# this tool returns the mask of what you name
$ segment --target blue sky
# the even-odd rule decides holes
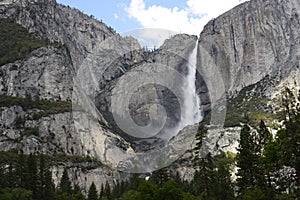
[[[118,33],[126,32],[135,29],[139,28],[143,28],[139,21],[133,18],[129,18],[129,16],[126,11],[126,7],[129,7],[131,0],[111,0],[107,1],[95,0],[57,0],[57,2],[64,4],[78,9],[89,15],[94,15],[97,19],[101,19],[108,25],[114,28]],[[177,6],[180,9],[184,8],[186,4],[184,0],[163,0],[159,1],[155,0],[146,0],[145,3],[146,6],[157,5],[170,8]]]
[[[140,26],[141,27],[138,22],[139,21],[129,19],[127,14],[124,10],[123,6],[130,4],[130,0],[111,0],[107,1],[99,0],[57,0],[57,2],[77,8],[85,13],[90,15],[94,15],[97,19],[101,19],[108,25],[112,27],[119,32],[123,32],[132,29],[136,28]],[[114,17],[115,13],[119,18],[117,19]]]
[[[141,11],[150,13],[149,9],[153,8],[153,13],[160,8],[164,8],[170,10],[172,13],[172,9],[178,7],[178,12],[173,11],[173,15],[175,15],[181,11],[190,9],[190,7],[194,8],[195,12],[191,11],[186,15],[190,16],[190,21],[199,18],[204,15],[205,16],[210,16],[215,17],[216,13],[219,15],[229,9],[233,7],[241,2],[240,0],[143,0],[111,0],[107,1],[99,0],[56,0],[60,3],[71,6],[83,11],[87,14],[92,14],[98,19],[102,19],[106,24],[112,27],[120,33],[128,31],[139,28],[147,27],[148,26],[153,28],[165,28],[159,24],[155,27],[149,22],[143,22],[142,16],[135,15],[131,16],[128,12],[127,8],[130,8],[130,3],[139,2],[143,2],[145,5],[145,9]],[[180,29],[181,24],[178,24],[178,30],[172,30],[178,32],[186,32]],[[134,8],[130,11],[134,12],[136,10]],[[205,23],[210,19],[204,19]],[[200,32],[202,27],[199,27],[199,34]],[[192,31],[188,30],[186,31],[192,33]],[[191,3],[189,8],[188,3]],[[215,4],[216,1],[219,6]],[[201,15],[203,11],[206,12]],[[204,22],[200,25],[203,26]],[[172,27],[171,25],[166,28]],[[201,11],[201,7],[204,9]],[[198,9],[199,11],[195,10]]]
[[[111,0],[107,1],[99,0],[57,0],[57,2],[74,7],[89,15],[93,15],[98,19],[115,29],[118,33],[122,33],[143,28],[153,28],[164,29],[176,32],[177,33],[186,33],[195,35],[199,35],[206,23],[211,19],[216,17],[246,0]],[[155,34],[160,35],[158,39],[162,41],[161,34]]]

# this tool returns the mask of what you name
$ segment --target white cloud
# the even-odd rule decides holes
[[[182,9],[177,8],[179,7],[168,8],[157,5],[146,7],[144,0],[131,0],[130,5],[125,9],[129,15],[129,17],[134,18],[139,21],[142,26],[146,28],[159,28],[166,29],[178,32],[199,35],[202,30],[204,25],[211,19],[216,17],[237,5],[247,0],[186,0],[186,7]]]
[[[132,36],[138,40],[142,47],[146,47],[149,49],[153,49],[159,47],[162,43],[163,45],[164,40],[176,34],[176,32],[168,30],[162,29],[146,28],[148,29],[139,29],[123,33],[121,34],[124,36]]]

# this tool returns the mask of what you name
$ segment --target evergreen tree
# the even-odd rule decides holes
[[[55,188],[55,186],[53,182],[52,175],[52,173],[48,168],[45,172],[45,184],[43,188],[44,193],[45,197],[45,200],[52,200],[54,196]]]
[[[80,186],[77,184],[74,185],[73,193],[76,194],[80,194],[81,192]]]
[[[213,169],[214,171],[214,167],[213,158],[210,152],[209,154],[204,157],[205,158],[200,158],[200,161],[198,161],[198,170],[195,172],[194,177],[192,184],[194,192],[195,195],[199,195],[204,199],[212,199],[213,195],[212,193],[214,185],[215,179]]]
[[[17,187],[16,182],[16,178],[13,164],[11,163],[9,163],[8,168],[8,170],[6,174],[5,175],[4,181],[5,180],[6,180],[6,184],[5,182],[4,187],[7,187],[12,188]]]
[[[272,136],[265,124],[263,120],[261,120],[257,133],[254,139],[256,140],[254,142],[255,146],[255,150],[254,154],[255,158],[255,167],[254,176],[256,181],[256,185],[262,190],[265,192],[263,193],[268,193],[271,191],[270,184],[268,184],[269,179],[268,175],[270,175],[264,167],[265,167],[260,161],[260,160],[263,155],[265,148],[268,143],[272,141]]]
[[[96,189],[96,187],[94,183],[93,181],[89,189],[88,194],[88,200],[98,200],[98,193]]]
[[[101,184],[101,188],[99,196],[99,200],[100,199],[103,197],[104,197],[105,193],[105,190],[103,184]]]
[[[109,184],[107,180],[105,185],[104,192],[104,197],[105,197],[109,200],[113,199],[112,198],[110,185]]]
[[[128,182],[130,182],[129,189],[136,190],[140,184],[142,180],[143,179],[139,178],[139,174],[134,174],[130,177],[130,181]]]
[[[31,154],[28,156],[27,163],[27,169],[26,176],[25,189],[32,191],[32,197],[34,200],[37,199],[37,200],[39,199],[38,188],[38,170],[36,156]]]
[[[25,188],[26,186],[26,172],[28,171],[27,169],[27,165],[23,163],[26,163],[25,157],[23,153],[21,152],[18,156],[17,162],[16,165],[16,169],[17,183],[17,187],[21,188]]]
[[[215,165],[216,169],[214,173],[215,180],[213,184],[212,191],[215,200],[216,199],[224,199],[229,200],[234,199],[234,193],[233,186],[231,180],[231,171],[230,169],[233,163],[233,158],[232,158],[228,156],[223,152],[215,158],[217,160]]]
[[[261,120],[257,134],[256,141],[257,139],[257,152],[260,156],[261,155],[263,154],[263,150],[265,146],[266,146],[268,142],[272,140],[272,136],[268,129],[263,120]]]
[[[148,200],[152,200],[159,199],[155,197],[155,196],[157,192],[157,186],[156,186],[150,181],[142,180],[139,186],[138,187],[137,191],[140,193],[139,198],[139,199]]]
[[[240,142],[238,150],[238,153],[236,158],[238,170],[237,176],[238,176],[237,180],[237,184],[239,192],[240,196],[244,190],[254,188],[255,184],[255,166],[257,162],[256,160],[255,151],[255,146],[252,135],[251,135],[249,126],[248,125],[244,125],[241,131],[240,136]]]
[[[0,177],[2,177],[0,180],[0,190],[5,187],[5,168],[4,163],[1,163],[0,161]]]
[[[259,158],[259,162],[266,177],[266,183],[267,187],[265,192],[270,199],[274,199],[275,191],[276,193],[276,187],[271,183],[276,183],[277,185],[278,179],[274,179],[274,176],[279,178],[279,171],[281,167],[281,166],[279,162],[280,158],[280,147],[279,142],[275,140],[276,141],[270,140],[264,148],[263,155]]]
[[[195,156],[193,160],[194,167],[195,166],[196,166],[201,162],[201,158],[203,158],[205,156],[206,152],[203,152],[203,149],[206,149],[201,147],[204,145],[203,141],[206,135],[207,135],[207,131],[208,131],[206,127],[202,124],[198,127],[197,133],[195,137],[196,143],[194,150]]]
[[[63,192],[69,194],[71,194],[72,193],[71,182],[69,178],[68,173],[66,169],[64,169],[63,173],[59,186],[62,191]]]
[[[211,154],[206,152],[207,149],[202,147],[205,145],[203,141],[207,134],[207,129],[204,125],[200,125],[197,131],[196,138],[196,145],[194,149],[195,156],[193,160],[193,164],[197,171],[195,172],[193,182],[192,180],[193,191],[195,195],[200,195],[205,199],[211,199],[212,197],[212,190],[214,179],[213,167],[214,168],[213,158]]]
[[[3,200],[27,200],[31,199],[32,193],[31,191],[23,189],[23,188],[6,188],[2,190],[0,190],[0,199]]]
[[[281,157],[280,161],[282,165],[288,166],[294,168],[296,172],[296,178],[297,176],[296,184],[298,188],[297,195],[300,196],[300,103],[299,105],[300,98],[300,94],[296,99],[293,93],[287,88],[282,99],[282,104],[284,108],[284,127],[279,130],[277,134],[280,147]]]
[[[174,180],[170,180],[164,183],[162,188],[161,188],[156,192],[154,187],[153,189],[156,194],[154,199],[174,200],[182,200],[183,198],[183,193],[181,189]]]
[[[160,186],[158,187],[162,187],[164,183],[168,181],[170,178],[170,173],[169,173],[167,168],[163,168],[153,172],[150,178],[150,181],[154,183],[154,184]]]

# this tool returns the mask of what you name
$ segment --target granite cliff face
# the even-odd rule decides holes
[[[211,55],[212,59],[221,73],[225,84],[226,90],[229,94],[235,94],[245,87],[258,82],[263,78],[268,75],[278,82],[279,82],[290,76],[292,71],[299,68],[299,46],[300,42],[299,31],[300,25],[299,21],[300,7],[300,2],[296,0],[283,1],[279,0],[272,1],[252,0],[241,5],[210,21],[205,27],[200,36],[200,46]],[[199,57],[200,66],[206,66],[205,61]]]
[[[87,53],[91,51],[96,44],[104,40],[107,38],[116,34],[114,30],[108,27],[103,23],[93,18],[82,13],[78,10],[58,4],[53,0],[2,0],[0,8],[0,18],[13,18],[18,23],[25,27],[32,33],[41,38],[46,38],[52,42],[58,42],[66,45],[69,49],[73,64],[77,68],[81,63],[87,54]]]
[[[67,160],[62,164],[53,167],[53,176],[58,183],[64,166],[69,166],[72,180],[86,190],[93,181],[99,186],[106,180],[112,181],[123,177],[115,169],[120,161],[126,159],[131,153],[145,151],[164,144],[157,138],[139,141],[124,135],[114,122],[112,116],[112,106],[119,108],[117,114],[122,116],[123,99],[117,97],[117,93],[127,92],[118,89],[117,84],[129,76],[134,75],[129,83],[122,86],[130,90],[136,89],[129,102],[130,114],[137,125],[146,125],[149,121],[150,110],[154,115],[159,112],[159,108],[151,110],[149,105],[156,104],[163,105],[169,117],[166,126],[172,127],[181,119],[177,96],[165,87],[151,84],[135,87],[146,73],[145,81],[153,82],[154,78],[165,79],[172,85],[182,85],[180,79],[172,79],[177,72],[183,76],[187,73],[186,62],[196,43],[197,37],[181,34],[168,39],[159,49],[152,52],[143,50],[135,39],[130,37],[123,38],[103,23],[74,9],[58,4],[53,0],[0,0],[0,18],[11,18],[16,23],[20,24],[36,37],[48,40],[50,44],[34,50],[24,58],[1,66],[0,71],[1,108],[0,115],[0,151],[22,150],[26,154],[38,152],[50,155],[77,156],[84,158],[93,158],[102,164],[83,159],[80,164]],[[239,6],[211,21],[206,25],[198,40],[197,68],[198,72],[196,81],[197,91],[201,100],[201,107],[205,115],[211,112],[217,102],[225,96],[231,99],[242,94],[244,87],[254,86],[247,92],[254,94],[258,89],[260,96],[272,98],[275,90],[286,84],[299,86],[300,26],[299,20],[300,4],[299,0],[253,0]],[[208,142],[212,145],[212,151],[233,151],[237,144],[240,127],[224,129],[219,127],[210,131]],[[174,74],[159,73],[154,76],[146,75],[155,71],[157,65],[170,66]],[[188,178],[189,172],[184,166],[181,170],[182,176]],[[120,103],[113,106],[113,98]],[[264,83],[263,87],[258,87],[259,83]],[[92,169],[83,171],[87,166]],[[176,138],[172,141],[177,144]],[[242,97],[247,100],[247,96]]]
[[[89,124],[87,113],[72,111],[73,82],[83,61],[92,51],[95,45],[100,43],[110,37],[113,44],[109,53],[105,52],[101,62],[110,62],[110,56],[119,55],[122,51],[115,47],[120,47],[125,51],[139,47],[138,43],[132,38],[122,38],[109,27],[93,18],[86,15],[77,10],[58,4],[54,1],[29,1],[25,0],[15,1],[0,1],[0,18],[9,18],[24,27],[36,37],[49,41],[49,45],[34,50],[23,59],[1,66],[1,93],[2,97],[1,110],[1,140],[0,145],[1,151],[21,150],[26,154],[39,152],[51,155],[57,154],[73,156],[79,156],[83,158],[90,157],[101,160],[102,165],[83,159],[82,163],[77,164],[67,159],[63,165],[56,166],[55,180],[59,180],[64,166],[68,166],[73,173],[72,180],[81,185],[83,189],[87,189],[93,180],[97,179],[100,186],[107,180],[111,182],[119,177],[118,173],[113,172],[111,167],[101,167],[101,170],[97,168],[106,164],[111,165],[114,156],[118,159],[126,149],[125,141],[106,128],[102,128],[99,123]],[[126,71],[125,67],[116,68],[110,66],[102,78],[109,81],[115,76],[119,76]],[[76,125],[76,121],[80,117],[82,128]],[[86,166],[96,170],[82,170]],[[29,101],[29,106],[24,102]],[[88,179],[83,177],[93,177]],[[107,123],[103,120],[102,124]]]

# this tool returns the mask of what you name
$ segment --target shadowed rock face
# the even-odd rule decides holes
[[[150,122],[150,115],[159,116],[160,109],[166,112],[167,118],[163,126],[161,131],[148,141],[145,139],[137,142],[138,138],[126,137],[127,141],[132,142],[132,147],[136,150],[147,150],[147,146],[152,150],[154,145],[162,146],[163,142],[158,142],[155,138],[167,133],[166,131],[176,127],[181,118],[182,106],[179,102],[184,100],[184,90],[189,88],[183,88],[182,78],[186,77],[188,60],[189,55],[195,47],[197,38],[194,36],[182,35],[178,35],[167,41],[158,50],[148,53],[148,55],[140,58],[139,60],[135,59],[130,65],[133,66],[128,72],[119,78],[113,80],[106,83],[106,87],[102,90],[96,98],[96,105],[110,124],[112,121],[112,111],[111,107],[116,107],[116,114],[121,117],[125,115],[126,106],[129,108],[130,116],[135,124],[142,126],[147,126]],[[117,128],[117,124],[112,123],[112,128],[122,136],[127,134],[123,131]],[[129,91],[134,91],[128,100],[128,106],[124,97]],[[204,87],[206,86],[199,81],[202,86],[198,88],[199,93],[201,92],[205,97]],[[121,97],[116,101],[118,105],[112,105],[112,98],[116,98],[117,95]],[[162,107],[151,109],[153,105],[159,105]],[[116,86],[124,81],[121,88]],[[166,65],[169,70],[167,73],[164,69]],[[209,105],[209,97],[205,102],[204,103]],[[130,81],[126,82],[125,80],[128,75]],[[172,88],[178,90],[178,92],[172,91]],[[157,124],[160,124],[160,120],[157,118]],[[181,76],[180,79],[175,77]],[[164,82],[165,84],[159,83]],[[121,93],[124,95],[119,95]]]
[[[26,153],[40,152],[48,154],[58,153],[81,156],[89,156],[116,167],[119,161],[126,158],[128,152],[137,151],[143,152],[163,146],[164,142],[154,137],[148,140],[138,140],[129,137],[116,128],[111,115],[111,99],[116,93],[112,93],[119,81],[130,73],[136,73],[132,81],[136,83],[143,74],[154,69],[148,68],[158,63],[168,66],[183,75],[187,73],[185,64],[197,40],[196,36],[178,35],[168,40],[155,52],[144,52],[134,39],[121,37],[106,25],[76,10],[58,4],[52,0],[0,0],[0,18],[10,18],[25,27],[37,37],[61,44],[44,47],[32,51],[25,59],[1,66],[0,77],[1,94],[23,97],[27,95],[37,96],[41,99],[72,101],[73,80],[82,64],[87,59],[98,66],[94,72],[100,85],[95,94],[85,94],[96,96],[96,106],[104,117],[97,121],[86,113],[71,112],[56,113],[33,120],[33,115],[42,111],[37,109],[25,109],[18,105],[2,107],[0,113],[0,150],[7,151],[20,148]],[[208,115],[212,106],[222,95],[223,87],[227,96],[231,97],[247,86],[258,82],[268,75],[273,80],[267,92],[272,93],[274,87],[288,79],[290,82],[299,81],[299,74],[300,42],[300,2],[296,0],[252,0],[233,9],[208,23],[200,35],[198,49],[197,77],[196,84],[203,112]],[[136,91],[129,101],[130,114],[137,124],[146,125],[149,121],[149,104],[162,104],[169,116],[166,127],[172,127],[179,121],[181,112],[176,95],[164,86],[151,84],[144,87],[125,87]],[[83,188],[88,188],[93,180],[96,184],[100,179],[104,183],[106,179],[112,180],[121,175],[105,168],[82,172],[79,166],[72,169],[76,175],[72,179]],[[239,129],[231,129],[229,134],[223,129],[211,133],[215,135],[222,132],[225,138],[218,138],[219,145],[231,150],[230,144],[237,146],[236,142]],[[39,127],[39,135],[21,136],[26,127]],[[180,80],[172,79],[173,75],[167,76],[158,73],[161,79],[166,79],[173,85],[182,85]],[[17,128],[15,124],[18,117],[27,119],[23,128]],[[97,49],[97,44],[107,41],[111,49]],[[88,75],[82,77],[87,81],[86,90],[94,84]],[[58,182],[63,167],[56,169],[55,181]],[[214,81],[218,72],[221,77],[218,81]],[[122,115],[122,108],[117,114]],[[120,106],[123,98],[119,98]],[[86,180],[82,177],[91,177]],[[154,114],[159,111],[154,109]],[[180,146],[180,142],[175,144]]]
[[[283,1],[279,0],[272,1],[255,0],[245,3],[229,11],[217,18],[210,21],[205,27],[200,36],[200,40],[199,45],[209,53],[222,75],[226,90],[229,94],[233,94],[239,91],[246,86],[257,82],[267,75],[270,75],[278,80],[282,80],[290,75],[291,70],[299,65],[300,25],[299,21],[300,7],[300,2],[296,0]],[[207,65],[199,55],[199,61],[201,66],[207,66]]]

